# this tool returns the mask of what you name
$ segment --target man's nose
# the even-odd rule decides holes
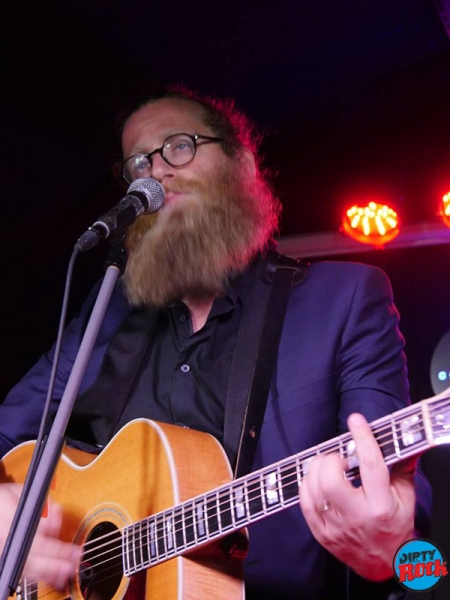
[[[168,164],[158,152],[152,158],[151,177],[152,177],[160,182],[162,182],[164,178],[171,177],[175,177],[175,168]]]

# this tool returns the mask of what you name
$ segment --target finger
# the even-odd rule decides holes
[[[299,491],[300,503],[302,511],[308,523],[311,519],[318,520],[318,503],[323,502],[323,498],[319,498],[318,479],[319,464],[323,457],[318,456],[309,462],[307,472],[301,483]]]
[[[320,487],[322,496],[327,499],[334,512],[339,513],[341,516],[350,515],[354,518],[361,510],[362,506],[361,504],[360,491],[351,484],[344,476],[344,471],[345,463],[338,454],[333,453],[325,457],[320,466],[319,475]]]
[[[301,504],[303,512],[307,515],[308,524],[311,525],[311,520],[323,524],[330,514],[334,510],[334,498],[335,490],[333,486],[324,485],[328,473],[332,472],[339,477],[340,473],[341,482],[345,485],[342,475],[342,462],[338,455],[327,455],[329,456],[321,455],[316,456],[309,466],[308,472],[301,487]]]
[[[71,578],[74,579],[76,574],[78,561],[73,558],[66,559],[37,555],[25,566],[24,574],[29,580],[44,581],[51,586],[59,590],[63,590]]]
[[[410,509],[409,512],[413,514],[415,503],[415,494],[414,477],[416,470],[418,459],[415,457],[394,465],[391,471],[391,486],[392,492],[402,506],[407,509],[409,505]]]
[[[67,583],[70,578],[74,576],[80,562],[82,549],[73,544],[63,542],[58,539],[37,535],[34,541],[25,569],[26,576],[45,581],[58,589],[62,589]]]
[[[49,500],[48,503],[48,509],[45,516],[40,520],[38,531],[44,535],[54,537],[59,537],[61,529],[63,517],[63,512],[61,507],[53,501]]]
[[[367,422],[363,416],[357,413],[355,413],[349,416],[348,423],[350,432],[355,442],[357,455],[359,460],[360,476],[363,488],[364,495],[367,501],[378,508],[385,507],[391,504],[393,499],[390,487],[390,480],[388,468],[384,461],[380,448]]]
[[[45,536],[38,534],[32,544],[32,555],[37,558],[52,559],[60,559],[63,561],[68,561],[75,564],[81,555],[81,547],[71,543],[62,541],[56,538],[54,538]]]

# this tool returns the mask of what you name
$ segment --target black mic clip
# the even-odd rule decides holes
[[[111,237],[110,242],[110,248],[106,259],[104,265],[105,270],[111,266],[115,267],[119,270],[120,276],[124,273],[126,266],[128,258],[128,252],[125,243],[125,232]]]

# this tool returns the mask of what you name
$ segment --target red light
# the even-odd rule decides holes
[[[387,205],[383,205],[372,201],[365,206],[354,205],[345,211],[342,221],[343,231],[358,242],[378,247],[381,247],[393,240],[400,233],[397,212]]]
[[[443,196],[441,205],[440,210],[440,214],[442,219],[444,223],[447,227],[450,227],[450,191]]]

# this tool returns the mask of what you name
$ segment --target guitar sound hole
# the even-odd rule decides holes
[[[110,600],[118,589],[123,576],[121,535],[117,527],[109,522],[103,522],[94,528],[85,542],[83,556],[79,571],[79,583],[82,594],[85,600]]]

